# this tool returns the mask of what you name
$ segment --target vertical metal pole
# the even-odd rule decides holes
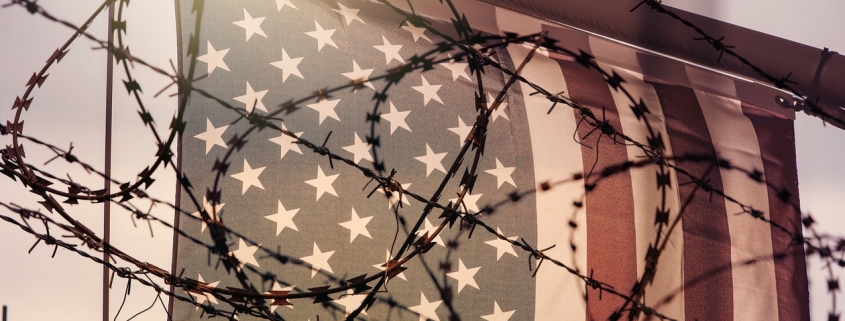
[[[2,311],[2,321],[7,321],[7,306],[4,305]]]
[[[174,217],[172,241],[171,264],[171,274],[178,275],[177,268],[179,234],[176,232],[180,229],[181,205],[181,181],[177,178],[176,183],[174,204],[176,208],[174,212]],[[182,76],[183,59],[182,58],[182,33],[180,0],[174,0],[174,4],[176,24],[176,36],[177,61],[178,75]],[[177,172],[181,177],[182,169],[182,145],[181,132],[177,137]],[[173,312],[174,300],[173,296],[169,296],[167,311],[172,315]],[[177,108],[183,98],[181,94],[177,95]],[[175,286],[172,282],[170,285],[170,291],[175,293]]]
[[[105,150],[104,169],[105,175],[104,188],[109,195],[110,187],[111,165],[112,127],[112,107],[113,61],[114,58],[112,50],[109,50],[107,56],[106,102],[105,121]],[[109,263],[110,225],[110,200],[103,201],[104,207],[103,238],[104,242],[103,253],[103,260]],[[103,264],[103,281],[102,288],[103,310],[103,321],[109,321],[109,268]],[[111,49],[114,43],[114,35],[112,25],[115,11],[114,2],[109,4],[108,24],[108,44]]]

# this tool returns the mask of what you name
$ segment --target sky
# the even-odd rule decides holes
[[[63,250],[51,258],[52,248],[42,243],[26,254],[35,239],[5,222],[0,225],[3,262],[0,266],[0,304],[9,306],[9,320],[91,320],[100,318],[102,271],[92,262]],[[65,148],[72,140],[74,154],[84,156],[83,161],[97,168],[103,168],[103,154],[106,51],[90,49],[96,44],[81,38],[71,46],[71,51],[59,64],[52,67],[45,87],[35,90],[33,107],[26,114],[26,133]],[[845,2],[829,0],[786,1],[780,0],[715,1],[665,0],[665,4],[819,48],[824,47],[845,52],[845,20],[838,16],[845,11]],[[841,195],[845,195],[845,149],[838,148],[845,139],[845,131],[823,125],[818,119],[799,114],[795,124],[802,209],[815,217],[822,231],[844,233],[845,222],[836,211],[844,205]],[[18,6],[0,9],[0,56],[0,102],[10,103],[22,93],[31,74],[42,67],[45,59],[73,33],[70,29],[30,14]],[[132,1],[124,19],[129,21],[127,38],[132,54],[165,69],[176,60],[175,14],[172,0]],[[121,82],[122,70],[120,65],[115,71],[113,174],[120,181],[131,181],[142,170],[137,165],[150,163],[156,147],[148,139],[137,141],[129,134],[150,132],[139,123],[134,103],[126,93]],[[154,238],[145,226],[135,227],[127,215],[113,215],[111,225],[114,245],[169,271],[171,232],[160,226],[153,226]],[[167,85],[169,80],[155,75],[142,68],[135,68],[134,73],[143,83],[143,100],[156,119],[159,132],[166,132],[176,101],[171,90],[154,99],[154,94]],[[79,26],[100,3],[90,0],[42,0],[37,3],[54,15]],[[818,262],[810,259],[812,315],[814,320],[825,320],[829,302]],[[117,319],[124,319],[154,303],[155,291],[135,285]],[[36,164],[57,173],[68,173],[75,181],[92,186],[102,186],[103,181],[61,161],[54,161],[48,165]],[[4,178],[0,184],[1,201],[13,201],[23,205],[35,204],[36,196]],[[97,233],[102,234],[102,205],[82,204],[74,209],[84,214],[77,218]],[[173,199],[175,183],[169,168],[157,173],[153,197]],[[125,287],[124,280],[118,278],[113,285],[110,298],[110,313],[112,319],[120,307]],[[107,35],[105,15],[100,15],[88,31],[101,39]],[[29,159],[41,160],[53,157],[50,151],[29,145],[26,150]],[[138,319],[147,320],[165,320],[163,310],[159,305]],[[172,211],[158,207],[153,213],[162,218],[172,217]],[[8,108],[0,108],[0,121],[4,122],[14,115]],[[0,144],[10,144],[9,136],[1,136]]]

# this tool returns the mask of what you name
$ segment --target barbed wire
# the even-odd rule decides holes
[[[189,96],[193,91],[214,100],[225,108],[238,113],[239,118],[232,123],[247,120],[253,125],[240,136],[236,135],[229,144],[240,149],[246,142],[245,138],[254,130],[270,127],[296,139],[298,143],[309,148],[313,152],[327,157],[333,167],[332,160],[338,160],[361,171],[364,176],[376,181],[388,197],[393,193],[397,192],[415,199],[426,204],[426,208],[415,226],[407,232],[408,238],[403,244],[395,257],[401,257],[404,251],[413,248],[406,256],[392,265],[388,262],[383,275],[374,275],[359,282],[307,293],[259,295],[242,270],[236,269],[237,263],[232,257],[221,260],[228,270],[235,270],[246,292],[227,289],[208,289],[195,287],[191,289],[218,296],[229,295],[240,298],[269,298],[286,300],[296,298],[325,297],[329,294],[354,289],[359,286],[378,280],[374,290],[369,292],[367,299],[350,317],[354,318],[361,310],[372,305],[372,300],[390,274],[401,269],[403,264],[418,254],[423,254],[433,245],[432,241],[447,225],[453,223],[457,218],[472,226],[480,225],[490,233],[530,253],[538,262],[537,269],[543,261],[548,260],[581,278],[587,286],[622,297],[626,304],[620,308],[618,318],[629,303],[636,306],[628,316],[633,318],[640,312],[666,319],[670,319],[659,314],[654,310],[640,303],[639,299],[645,291],[645,286],[640,290],[636,290],[629,296],[616,290],[611,286],[589,276],[582,275],[576,270],[544,254],[542,250],[537,250],[524,241],[520,242],[509,240],[476,217],[479,213],[470,213],[458,210],[461,205],[463,196],[472,188],[471,184],[463,184],[457,201],[447,206],[440,205],[436,201],[449,179],[459,171],[464,154],[470,149],[475,150],[475,157],[462,182],[474,181],[477,164],[484,146],[486,126],[490,116],[500,103],[508,88],[499,92],[491,107],[478,108],[480,118],[473,126],[474,130],[464,143],[460,154],[450,168],[439,190],[430,198],[425,198],[410,191],[397,188],[398,183],[393,174],[384,177],[384,168],[379,161],[374,161],[375,171],[358,165],[351,160],[333,153],[324,145],[318,145],[307,141],[270,123],[269,120],[277,121],[282,119],[274,117],[282,112],[289,113],[295,111],[296,104],[315,98],[325,97],[331,92],[351,88],[360,88],[361,83],[354,81],[350,84],[327,90],[321,90],[314,94],[295,103],[291,101],[280,105],[282,109],[276,111],[267,116],[246,113],[202,90],[194,87],[191,83],[200,79],[194,79],[193,72],[198,53],[195,46],[189,46],[190,64],[188,76],[182,79],[174,69],[175,76],[142,62],[143,65],[171,78],[178,88],[180,95],[180,106],[176,116],[171,124],[171,132],[166,141],[162,141],[151,125],[155,121],[143,105],[139,92],[140,84],[131,75],[131,70],[126,64],[143,60],[130,56],[123,42],[121,34],[125,32],[125,20],[117,28],[119,45],[115,46],[108,44],[103,47],[117,56],[119,62],[124,61],[124,71],[130,81],[125,81],[126,88],[134,97],[140,109],[139,113],[145,126],[150,126],[160,148],[155,163],[143,171],[136,183],[121,186],[121,192],[108,194],[104,191],[92,191],[83,196],[70,190],[66,193],[50,188],[47,180],[37,176],[36,172],[69,185],[75,184],[68,178],[67,182],[23,162],[25,156],[22,145],[18,144],[17,137],[22,135],[22,121],[18,122],[22,109],[28,110],[32,98],[27,99],[35,85],[40,86],[46,78],[43,74],[53,61],[58,62],[65,53],[64,49],[76,37],[84,33],[91,40],[98,41],[83,32],[85,28],[78,28],[54,18],[33,2],[22,0],[12,0],[11,4],[18,4],[27,8],[30,13],[38,13],[51,20],[59,22],[77,30],[77,34],[50,59],[45,67],[30,83],[23,99],[15,102],[17,109],[14,123],[4,128],[13,135],[14,147],[7,148],[4,159],[14,162],[2,165],[3,172],[21,178],[25,185],[29,185],[46,199],[42,206],[51,211],[55,209],[77,230],[76,237],[92,242],[89,246],[96,251],[106,244],[98,240],[95,234],[70,217],[48,193],[65,196],[70,200],[90,200],[99,201],[119,197],[123,199],[117,204],[122,204],[130,193],[140,194],[140,186],[143,184],[149,187],[152,174],[160,164],[173,164],[172,155],[169,150],[174,138],[184,130],[183,113]],[[614,72],[608,73],[600,68],[593,58],[583,52],[576,53],[557,46],[543,34],[525,36],[521,37],[513,34],[506,34],[504,38],[494,36],[484,37],[480,34],[472,34],[471,29],[465,17],[460,17],[451,1],[446,1],[455,15],[454,26],[464,40],[458,41],[440,32],[414,13],[408,14],[391,5],[399,14],[405,14],[407,20],[418,27],[422,26],[448,41],[437,44],[438,48],[411,59],[412,63],[397,68],[376,79],[386,79],[389,85],[381,92],[375,95],[376,102],[372,115],[378,115],[378,105],[386,100],[389,86],[399,82],[404,74],[417,70],[424,70],[434,64],[445,61],[428,57],[457,48],[462,51],[454,59],[469,59],[472,72],[477,76],[480,100],[476,103],[487,105],[480,75],[486,65],[498,69],[511,77],[506,87],[517,81],[523,82],[537,91],[531,95],[539,94],[544,95],[552,104],[551,111],[558,102],[576,109],[581,117],[579,121],[600,132],[598,140],[603,135],[610,137],[614,143],[626,143],[640,148],[649,160],[641,164],[626,162],[598,170],[602,174],[591,182],[587,182],[593,173],[592,169],[587,173],[574,176],[571,181],[584,180],[588,192],[605,177],[628,170],[636,166],[658,165],[658,177],[670,169],[691,179],[696,186],[721,197],[740,206],[744,212],[773,226],[787,233],[800,235],[800,229],[796,232],[765,219],[762,212],[742,203],[721,191],[710,186],[708,182],[697,177],[676,166],[677,161],[695,161],[702,162],[709,161],[724,169],[741,171],[758,183],[763,183],[758,170],[742,169],[724,160],[719,160],[711,155],[689,155],[685,158],[671,157],[663,155],[663,141],[658,132],[653,129],[646,117],[641,117],[649,110],[641,101],[637,102],[634,98],[621,84],[624,80]],[[606,82],[615,89],[622,91],[633,104],[632,108],[637,112],[637,117],[647,128],[649,135],[647,144],[638,142],[624,135],[604,118],[599,119],[589,108],[558,94],[553,94],[519,75],[519,68],[515,71],[511,71],[492,59],[490,51],[496,48],[523,42],[534,42],[532,54],[541,46],[549,51],[567,54],[586,67],[594,69],[601,74]],[[225,226],[217,217],[217,213],[207,213],[193,193],[187,175],[178,178],[186,186],[185,190],[202,217],[197,219],[209,223],[215,244],[206,246],[213,253],[223,254],[228,252],[225,239],[227,234],[240,235]],[[413,236],[419,231],[422,221],[433,208],[443,209],[447,215],[434,233],[419,239]],[[230,149],[219,166],[215,165],[216,178],[213,189],[207,192],[207,196],[212,204],[219,203],[218,181],[228,167],[226,161],[234,149]],[[89,167],[72,156],[70,148],[64,153],[53,145],[30,139],[30,141],[47,147],[70,163],[79,162],[87,171]],[[198,37],[203,1],[195,1],[193,9],[197,16],[195,30],[191,41],[192,45]],[[183,279],[170,275],[162,269],[154,274],[168,281],[183,284],[190,282],[189,279]],[[822,245],[822,240],[828,239],[817,236],[809,239],[815,239],[819,245],[813,245],[811,240],[805,239],[800,240],[810,248],[818,250],[828,248]],[[666,210],[666,190],[669,184],[658,184],[658,188],[663,195],[662,205],[657,210]],[[484,46],[479,49],[470,47],[474,44],[480,44],[493,39],[500,39],[501,43]],[[247,306],[231,300],[222,300],[237,309],[247,309]],[[503,204],[520,201],[519,195],[511,194],[508,200],[498,203]],[[449,302],[447,292],[452,290],[438,286],[444,301]],[[372,124],[368,141],[377,141],[378,137]],[[541,184],[541,191],[548,190],[556,185],[547,182]],[[118,12],[118,22],[121,16],[123,8],[127,5],[126,1],[121,0]],[[653,274],[655,269],[647,269],[638,283],[647,279],[649,273]],[[132,263],[131,257],[118,251],[118,257]],[[657,233],[656,245],[662,241],[665,248],[666,239],[661,240],[662,233]],[[831,255],[827,255],[831,263],[843,264],[841,258],[837,261]],[[136,214],[140,211],[130,206],[124,206],[124,209]],[[153,220],[152,215],[138,215],[139,219]],[[256,312],[258,317],[275,318],[263,312]],[[660,252],[656,252],[657,257],[650,256],[647,260],[655,263]],[[175,205],[170,204],[181,213],[189,213]],[[186,237],[187,234],[174,228],[174,232]],[[496,206],[484,208],[491,213],[495,211]],[[668,222],[659,224],[658,229],[668,226]],[[456,316],[455,312],[447,302],[451,314]],[[675,226],[681,215],[678,216],[671,226]],[[771,186],[766,182],[768,188],[784,188]],[[797,203],[789,203],[797,209]],[[528,62],[529,58],[523,61],[523,66]],[[230,319],[237,313],[231,312]],[[375,147],[373,156],[377,155]],[[104,177],[103,173],[95,172]],[[102,6],[97,10],[102,12]],[[196,243],[202,243],[197,238]],[[256,241],[250,243],[257,245]],[[80,192],[85,191],[80,187]],[[665,235],[672,234],[668,231]],[[40,241],[42,238],[36,235]],[[263,249],[269,254],[269,250]]]
[[[791,107],[799,110],[803,110],[811,115],[816,115],[826,122],[831,122],[839,128],[845,129],[845,113],[837,106],[830,106],[829,112],[818,96],[813,97],[802,93],[793,86],[798,84],[789,79],[792,74],[791,72],[785,76],[777,77],[767,72],[762,68],[752,62],[747,58],[734,51],[736,47],[725,43],[726,36],[722,36],[717,38],[690,21],[682,17],[670,9],[662,5],[662,0],[643,0],[628,12],[632,12],[645,5],[655,11],[681,23],[701,36],[701,38],[694,38],[691,40],[705,41],[712,45],[713,49],[718,53],[717,62],[721,60],[722,56],[726,54],[735,58],[741,63],[749,68],[778,88],[788,91],[795,96],[801,98],[804,104],[809,107],[809,112],[797,103],[793,106],[781,106],[787,108]],[[823,56],[830,53],[826,48],[823,52]]]

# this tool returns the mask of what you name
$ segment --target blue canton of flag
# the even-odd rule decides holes
[[[198,40],[197,76],[208,75],[193,85],[219,100],[250,114],[267,115],[285,108],[282,103],[308,96],[319,90],[357,82],[356,88],[324,94],[289,113],[282,112],[269,122],[369,169],[396,172],[395,177],[404,189],[428,198],[447,175],[476,119],[477,80],[465,61],[448,60],[454,52],[438,54],[437,59],[447,59],[430,70],[409,72],[386,92],[388,98],[375,109],[374,96],[389,84],[383,80],[368,80],[409,62],[410,57],[430,51],[443,39],[405,21],[403,17],[382,4],[359,1],[268,0],[264,1],[206,1],[204,7]],[[182,141],[181,166],[192,185],[191,194],[219,197],[219,201],[200,196],[205,210],[220,222],[207,222],[182,216],[180,230],[207,245],[213,243],[207,224],[220,224],[242,235],[226,234],[231,256],[259,292],[280,291],[303,293],[359,276],[379,274],[400,248],[425,204],[396,193],[387,198],[381,188],[370,196],[373,186],[360,170],[322,155],[272,128],[247,133],[252,124],[217,101],[194,92],[186,110],[187,127]],[[404,264],[405,269],[381,288],[374,305],[358,317],[377,320],[446,320],[450,312],[444,300],[451,300],[455,312],[466,320],[533,320],[535,283],[526,267],[527,254],[486,232],[471,232],[458,224],[436,236],[434,248]],[[536,187],[525,110],[522,101],[506,98],[492,115],[474,189],[464,197],[461,209],[474,214],[489,204],[506,200],[511,193]],[[215,288],[242,288],[242,284],[205,245],[180,236],[175,272]],[[315,305],[312,298],[267,302],[270,311],[284,320],[341,319],[360,306],[365,295],[351,292],[330,295],[330,301]],[[537,225],[533,195],[523,201],[507,205],[484,217],[486,223],[511,240],[523,239],[534,245]],[[194,29],[196,13],[190,11],[193,1],[183,0],[181,4],[182,49],[187,49]],[[489,69],[482,76],[488,102],[492,102],[506,82],[503,73]],[[176,300],[173,320],[200,319],[204,309]],[[439,203],[445,205],[456,198],[469,157],[448,184]],[[195,302],[231,312],[232,308],[209,294],[188,291]],[[442,220],[437,210],[424,219],[418,235],[433,233]],[[492,56],[506,66],[512,64],[505,51]],[[187,209],[192,200],[183,188],[181,203]],[[279,260],[268,253],[280,253],[291,261]],[[451,289],[450,299],[437,288]],[[441,31],[451,27],[441,23]],[[274,275],[273,281],[261,276]]]

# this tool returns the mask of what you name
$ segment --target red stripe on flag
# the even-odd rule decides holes
[[[742,103],[743,112],[753,125],[758,139],[767,183],[771,186],[768,190],[769,214],[772,222],[801,236],[801,214],[792,204],[799,205],[797,171],[793,121],[759,107]],[[803,246],[794,244],[790,235],[773,226],[771,229],[777,291],[779,320],[809,320],[809,298],[806,275],[806,266]],[[784,202],[779,195],[785,189],[789,195],[788,202]]]
[[[636,236],[632,184],[630,171],[599,179],[603,168],[629,160],[625,145],[615,143],[599,129],[582,122],[576,131],[582,144],[582,157],[585,174],[594,169],[586,184],[599,183],[590,191],[586,192],[585,200],[587,239],[587,274],[609,284],[622,293],[628,292],[637,280]],[[566,80],[569,97],[586,106],[601,121],[606,121],[621,133],[622,127],[610,89],[600,74],[588,69],[576,62],[558,60]],[[626,302],[622,299],[614,296],[600,294],[599,290],[587,288],[587,320],[606,320]],[[575,110],[577,121],[583,117]]]
[[[683,210],[684,254],[684,279],[685,315],[687,320],[732,320],[734,312],[732,289],[733,284],[731,266],[731,242],[724,199],[716,195],[712,195],[692,182],[686,175],[678,174],[679,195]],[[672,85],[646,78],[654,87],[659,97],[666,121],[666,125],[674,155],[681,156],[688,154],[703,154],[716,155],[712,143],[705,119],[694,91],[686,87]],[[692,162],[676,161],[676,165],[706,182],[715,189],[722,190],[722,182],[719,168],[710,162]]]

